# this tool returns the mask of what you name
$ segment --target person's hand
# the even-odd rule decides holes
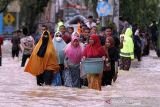
[[[120,35],[120,42],[122,43],[124,40],[124,35]]]
[[[64,67],[66,69],[68,69],[69,68],[67,64],[65,64]]]
[[[105,62],[105,56],[104,56],[102,58]]]
[[[82,60],[83,62],[86,58],[84,55],[82,58]]]
[[[104,60],[107,62],[110,60],[107,58]]]

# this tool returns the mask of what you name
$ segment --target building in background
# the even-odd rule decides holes
[[[40,14],[40,16],[37,23],[41,26],[42,24],[46,24],[49,28],[50,30],[54,30],[55,28],[56,22],[57,24],[58,18],[64,19],[62,20],[66,21],[70,19],[74,17],[72,16],[78,15],[82,15],[87,17],[88,14],[86,13],[88,12],[86,7],[82,1],[83,0],[50,0],[44,12]]]
[[[6,38],[11,37],[12,32],[19,29],[19,15],[20,9],[19,0],[16,0],[12,2],[7,6],[7,11],[3,13],[1,13],[0,18],[0,34],[4,34],[2,35]]]

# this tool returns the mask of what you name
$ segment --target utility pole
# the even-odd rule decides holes
[[[113,7],[113,22],[116,24],[117,28],[118,33],[119,31],[119,0],[114,0]]]
[[[55,22],[55,18],[56,10],[56,0],[51,0],[51,22]]]
[[[102,16],[101,24],[103,28],[105,25],[105,16]],[[99,0],[99,2],[105,1],[103,0]]]
[[[3,13],[0,13],[0,35],[3,34]]]
[[[13,4],[8,5],[8,12],[16,12],[16,29],[19,29],[19,19],[20,7],[19,0],[17,0],[12,3]]]

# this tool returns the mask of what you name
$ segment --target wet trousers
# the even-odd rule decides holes
[[[101,84],[102,74],[87,74],[88,86],[88,88],[97,90],[101,90]]]
[[[13,50],[12,48],[12,55],[13,59],[16,55],[17,58],[19,55],[19,49]]]
[[[51,85],[53,77],[53,71],[49,70],[45,70],[43,73],[37,76],[36,77],[37,81],[37,85],[42,86],[43,84],[46,85]]]
[[[59,64],[60,68],[60,73],[62,85],[64,85],[64,81],[63,74],[64,68],[64,64]]]
[[[2,66],[2,57],[0,55],[0,66]]]
[[[27,59],[32,55],[27,55],[23,54],[22,58],[21,67],[24,67]]]

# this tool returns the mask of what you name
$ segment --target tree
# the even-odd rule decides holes
[[[7,8],[8,4],[14,0],[1,0],[0,3],[0,13],[4,12]]]
[[[98,17],[96,10],[97,5],[98,1],[99,0],[84,0],[84,2],[86,6],[89,10],[91,13],[91,15],[92,13],[94,17]]]
[[[159,2],[159,0],[141,0],[137,1],[133,0],[120,0],[120,16],[122,16],[122,17],[130,22],[138,24],[141,26],[145,26],[145,27],[149,25],[150,21],[154,20],[152,19],[156,19],[158,18],[157,13],[158,15],[157,11],[158,12],[157,10]]]
[[[25,22],[25,27],[26,25],[29,29],[29,32],[32,33],[34,33],[36,31],[37,27],[36,23],[35,23],[37,18],[41,17],[40,14],[41,13],[44,11],[44,6],[45,8],[50,0],[29,0],[31,1],[26,0],[22,0],[20,1],[21,9],[20,15],[21,17],[21,21],[24,22]]]

